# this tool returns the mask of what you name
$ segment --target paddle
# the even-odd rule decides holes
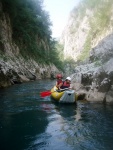
[[[43,97],[49,96],[53,93],[55,92],[59,92],[64,91],[70,89],[68,88],[64,88],[66,89],[62,89],[51,92],[52,91],[45,91],[40,93],[40,96]]]

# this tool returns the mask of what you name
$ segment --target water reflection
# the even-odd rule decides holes
[[[42,81],[34,82],[23,84],[6,89],[0,91],[0,149],[3,150],[11,149],[12,150],[55,150],[76,150],[101,150],[99,149],[105,150],[109,150],[113,149],[113,129],[112,124],[113,126],[113,106],[107,105],[98,104],[94,103],[95,104],[77,102],[77,105],[69,104],[71,105],[65,104],[53,103],[49,97],[41,98],[40,99],[39,92],[44,91],[50,89],[53,85],[55,83],[48,80]]]
[[[78,120],[82,119],[81,113],[81,109],[78,107],[77,106],[75,117],[76,121],[80,121]]]
[[[49,123],[46,130],[46,133],[50,135],[50,137],[48,143],[52,143],[51,144],[47,146],[49,147],[46,149],[51,149],[54,145],[56,149],[59,149],[60,147],[64,148],[68,150],[68,149],[72,149],[73,145],[74,142],[75,144],[76,132],[77,126],[77,122],[81,117],[80,111],[77,107],[76,105],[63,105],[57,104],[55,108],[56,112],[50,116],[49,115],[48,121],[49,119]],[[54,140],[54,141],[52,140],[53,138]]]

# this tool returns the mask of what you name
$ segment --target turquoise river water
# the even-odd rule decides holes
[[[70,104],[61,104],[51,101],[50,97],[41,98],[39,94],[41,91],[45,91],[51,89],[55,83],[55,81],[47,80],[25,83],[17,85],[4,89],[0,90],[0,150],[113,150],[113,106],[108,104],[106,105],[99,103],[91,103],[78,101],[77,105],[73,104],[69,105]]]

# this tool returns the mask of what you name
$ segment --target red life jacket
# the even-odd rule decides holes
[[[68,83],[65,81],[64,80],[62,87],[61,85],[62,90],[64,88],[69,88],[70,87],[70,83]]]

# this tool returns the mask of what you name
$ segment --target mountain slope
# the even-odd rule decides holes
[[[100,1],[95,0],[89,1],[91,0],[83,0],[76,9],[75,7],[70,14],[69,20],[67,25],[64,30],[62,35],[61,42],[64,46],[64,53],[65,59],[69,58],[70,57],[76,61],[80,60],[81,61],[85,60],[89,55],[89,51],[94,47],[106,36],[113,32],[113,5],[112,0],[98,0]]]

